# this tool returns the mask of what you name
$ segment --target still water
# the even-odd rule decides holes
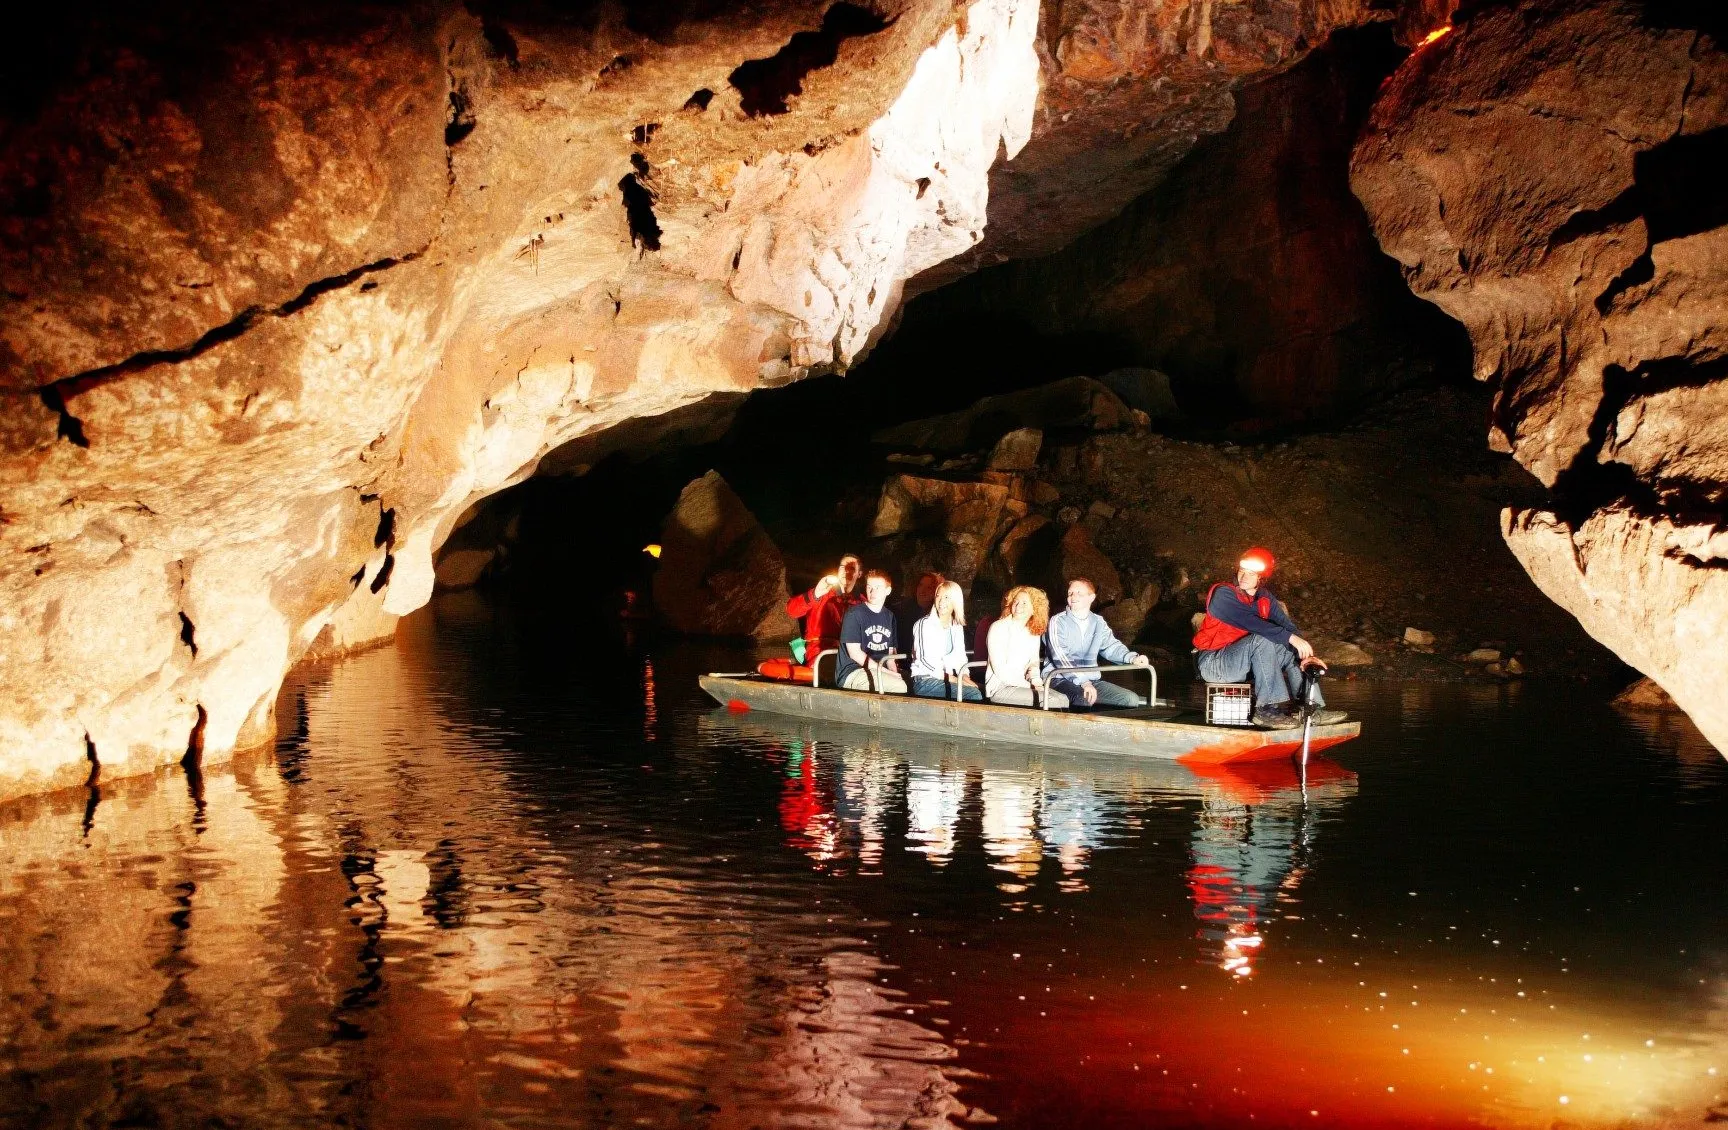
[[[448,601],[406,623],[399,645],[306,674],[284,691],[277,748],[190,776],[178,771],[0,809],[0,1121],[7,1125],[694,1126],[1691,1126],[1723,1115],[1728,1067],[1728,765],[1684,723],[1628,720],[1569,686],[1337,685],[1330,697],[1364,721],[1364,736],[1316,767],[1305,794],[1289,773],[1198,776],[1181,767],[717,713],[693,685],[697,671],[742,667],[743,652],[616,640]]]

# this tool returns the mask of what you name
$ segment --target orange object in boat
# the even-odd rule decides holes
[[[777,658],[763,661],[757,666],[757,673],[766,678],[782,681],[788,681],[809,684],[813,683],[812,667],[792,663],[789,659]]]

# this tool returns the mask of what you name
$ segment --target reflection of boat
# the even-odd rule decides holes
[[[818,688],[745,676],[709,674],[700,677],[700,685],[712,698],[735,711],[758,711],[795,717],[887,727],[969,739],[1010,742],[1205,764],[1222,764],[1289,759],[1301,750],[1301,731],[1205,725],[1197,716],[1160,707],[1092,713],[1068,712]],[[1311,750],[1321,750],[1359,736],[1358,722],[1312,727]]]
[[[1319,814],[1348,800],[1356,791],[1356,774],[1325,757],[1312,757],[1305,772],[1289,761],[1188,765],[908,732],[883,732],[837,723],[715,711],[698,720],[703,737],[761,751],[783,767],[781,811],[788,843],[827,870],[855,856],[860,867],[879,864],[887,808],[904,804],[906,848],[942,868],[962,845],[962,812],[977,812],[972,849],[984,853],[1004,894],[1020,897],[1049,861],[1059,868],[1058,888],[1083,891],[1091,858],[1153,807],[1175,805],[1193,814],[1185,881],[1207,958],[1238,978],[1252,975],[1273,935],[1267,928],[1290,912],[1306,873]]]

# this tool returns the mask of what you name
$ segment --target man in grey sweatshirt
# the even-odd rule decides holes
[[[1051,618],[1046,632],[1046,647],[1050,658],[1044,672],[1048,676],[1053,669],[1115,664],[1150,666],[1149,658],[1130,649],[1118,640],[1103,618],[1090,612],[1097,595],[1095,585],[1088,578],[1076,577],[1070,581],[1067,591],[1067,609]],[[1073,707],[1096,706],[1133,707],[1147,705],[1143,697],[1127,689],[1102,680],[1098,674],[1089,672],[1059,677],[1052,682],[1052,687],[1066,695]]]

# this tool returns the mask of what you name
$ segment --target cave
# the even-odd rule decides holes
[[[200,2],[34,10],[0,84],[0,625],[0,832],[16,875],[0,902],[26,929],[6,952],[43,978],[10,985],[0,1118],[58,1125],[230,1119],[254,1091],[327,1120],[485,1120],[512,1112],[580,1125],[813,1121],[836,1124],[1512,1124],[1525,1115],[1604,1126],[1723,1116],[1713,1067],[1728,1032],[1678,1017],[1720,1008],[1721,972],[1697,955],[1721,914],[1686,902],[1718,857],[1728,744],[1728,275],[1728,30],[1716,5],[1675,0],[1190,0],[540,3],[221,6]],[[1009,614],[1011,589],[1062,596],[1083,575],[1102,621],[1173,705],[1204,708],[1193,637],[1248,547],[1277,556],[1272,581],[1362,737],[1295,778],[1180,776],[823,729],[775,733],[740,700],[714,712],[697,676],[754,671],[815,631],[789,612],[849,552],[886,574],[906,632],[930,574],[958,584],[969,624]],[[1494,1057],[1402,1012],[1385,1059],[1363,1029],[1337,1039],[1377,1082],[1366,1099],[1335,1065],[1306,1082],[1280,1074],[1311,1002],[1379,1019],[1405,984],[1461,1017],[1518,1013],[1517,1058]],[[337,1062],[328,1093],[221,1038],[237,1074],[199,1067],[190,1092],[154,1043],[164,1024]],[[1069,999],[1022,967],[996,988],[1050,1000],[1036,1020],[939,985],[954,949],[977,946],[979,985],[1029,956],[1091,988]],[[1143,1016],[1163,1011],[1220,1040],[1262,1007],[1252,1088]],[[1547,994],[1648,1074],[1603,1081],[1532,1002]],[[1109,923],[1148,882],[1134,927],[1156,934],[1174,906],[1194,937],[1129,954]],[[1631,908],[1644,893],[1681,922],[1663,959],[1639,954]],[[1013,1080],[1065,1045],[1055,1015],[1090,1048],[1043,1090]],[[1274,949],[1301,986],[1238,1009]],[[1437,782],[1449,757],[1501,790],[1478,820],[1463,781]],[[1587,874],[1541,837],[1530,817],[1576,824]],[[1588,959],[1601,994],[1571,998],[1517,946],[1567,975]],[[1668,986],[1644,1021],[1607,1003],[1643,983]],[[281,1005],[217,1004],[206,969]],[[124,956],[105,980],[95,939],[125,931]],[[502,1021],[504,984],[546,1015]],[[548,964],[489,954],[488,929]],[[1079,951],[1039,926],[1071,911]],[[270,948],[271,976],[243,972],[246,948]],[[137,1069],[96,1079],[92,1047]],[[1320,983],[1355,960],[1379,981]],[[340,992],[294,971],[343,966]],[[112,904],[111,930],[71,908]]]

